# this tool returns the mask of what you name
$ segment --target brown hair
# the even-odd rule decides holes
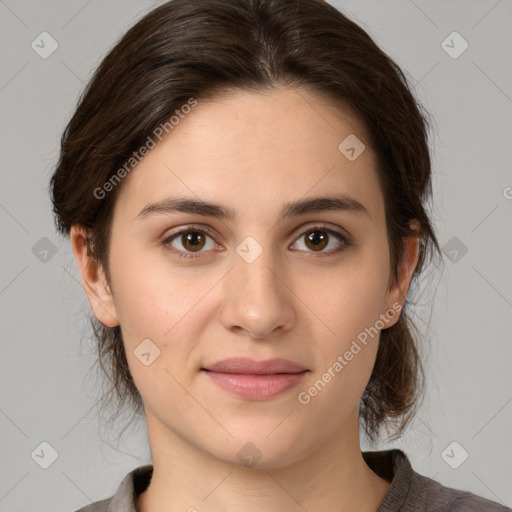
[[[110,284],[108,260],[113,207],[122,182],[99,200],[93,191],[103,186],[171,115],[191,98],[212,98],[229,90],[266,91],[277,85],[308,89],[334,104],[355,113],[367,131],[365,142],[373,148],[377,156],[379,177],[384,195],[391,263],[390,282],[396,282],[397,266],[403,252],[403,237],[412,234],[409,223],[412,218],[419,221],[420,252],[418,265],[413,275],[414,282],[428,258],[441,252],[425,206],[431,195],[431,164],[428,145],[428,115],[414,97],[403,72],[373,41],[364,30],[331,5],[320,0],[173,0],[152,10],[130,29],[105,57],[81,96],[74,114],[62,136],[60,158],[50,184],[57,229],[68,236],[72,225],[81,225],[90,236],[91,252],[103,267]],[[424,389],[424,370],[412,332],[414,325],[406,312],[408,299],[397,324],[383,331],[373,372],[360,402],[360,416],[369,439],[375,442],[382,426],[397,425],[396,435],[401,434],[412,418]],[[97,343],[100,366],[111,383],[105,405],[116,395],[119,409],[129,399],[138,414],[144,405],[128,368],[120,327],[108,328],[91,317]]]

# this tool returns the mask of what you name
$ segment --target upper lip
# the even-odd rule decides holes
[[[245,374],[264,375],[268,374],[289,373],[299,373],[305,371],[306,368],[292,361],[281,358],[276,358],[258,361],[250,358],[236,357],[222,360],[202,368],[204,370],[220,373]]]

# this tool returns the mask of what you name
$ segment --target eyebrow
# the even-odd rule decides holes
[[[142,220],[153,214],[170,214],[179,212],[213,217],[232,221],[236,218],[236,214],[234,210],[222,204],[190,198],[177,198],[168,198],[161,201],[147,204],[139,213],[136,217],[136,220]],[[337,195],[335,196],[329,196],[315,197],[288,203],[285,204],[280,213],[279,218],[285,218],[296,217],[304,214],[329,211],[340,211],[363,215],[370,217],[368,210],[357,199],[344,195]]]

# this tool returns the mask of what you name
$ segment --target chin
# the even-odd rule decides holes
[[[212,455],[225,463],[235,466],[239,469],[243,468],[261,470],[267,470],[285,467],[295,463],[307,455],[307,450],[303,443],[298,442],[298,436],[286,435],[278,436],[276,431],[268,436],[267,430],[261,430],[259,435],[249,436],[247,434],[234,437],[225,447],[217,446],[214,453],[210,452]],[[275,439],[270,438],[275,435]]]

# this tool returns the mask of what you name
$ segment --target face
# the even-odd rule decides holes
[[[338,147],[351,134],[364,141],[364,134],[356,119],[305,90],[280,89],[266,94],[239,92],[196,105],[124,180],[115,206],[110,253],[111,288],[105,287],[101,277],[85,286],[97,318],[107,326],[121,325],[129,367],[145,405],[146,416],[153,429],[223,461],[242,463],[245,455],[254,456],[262,467],[277,467],[299,461],[332,439],[357,435],[358,404],[375,364],[380,330],[396,323],[413,267],[406,264],[399,287],[389,287],[390,263],[383,196],[377,176],[375,155],[369,146],[354,160]],[[180,208],[172,199],[212,203],[219,207]],[[253,361],[230,361],[215,365],[230,358],[246,358]]]

